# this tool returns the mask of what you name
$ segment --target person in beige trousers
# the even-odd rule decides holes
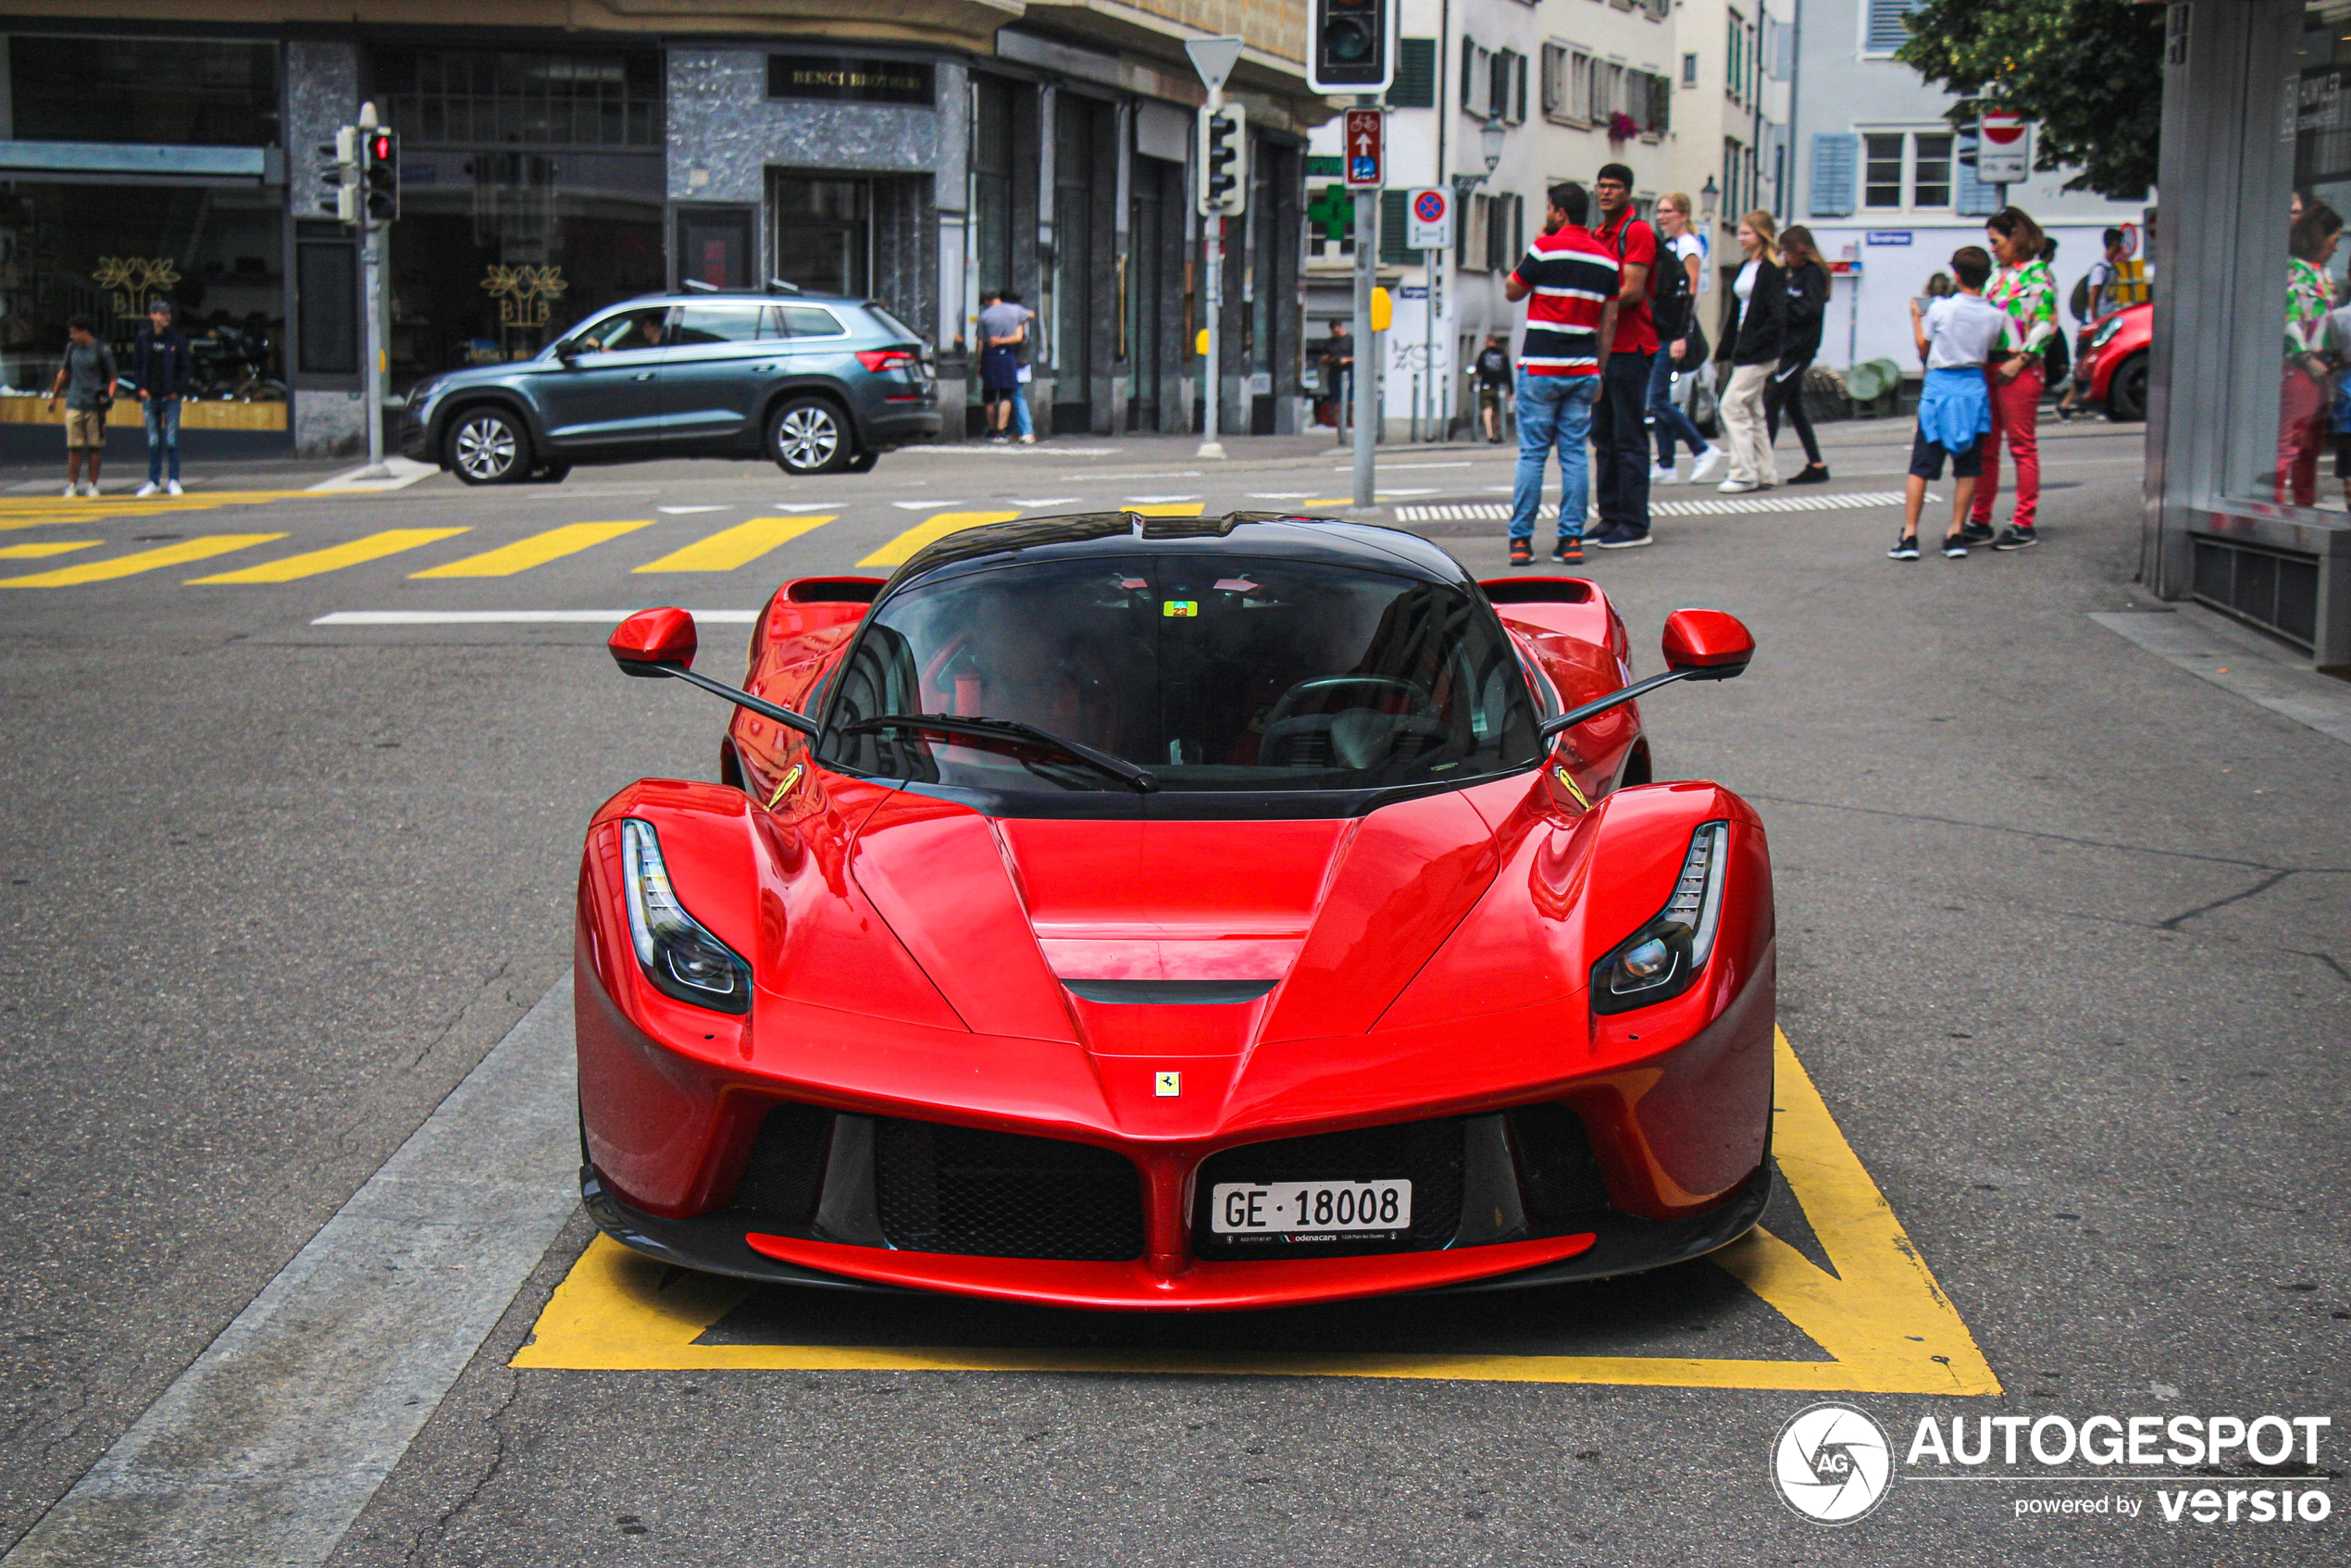
[[[1715,358],[1728,372],[1728,382],[1718,402],[1731,462],[1728,476],[1717,488],[1722,493],[1738,493],[1773,487],[1780,481],[1767,428],[1764,396],[1769,379],[1781,355],[1785,289],[1775,254],[1776,224],[1769,213],[1757,209],[1740,218],[1736,238],[1746,259],[1732,287],[1729,313]]]

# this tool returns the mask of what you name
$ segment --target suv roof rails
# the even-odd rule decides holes
[[[799,285],[778,278],[771,277],[767,281],[767,292],[799,295],[802,291]]]
[[[721,292],[718,286],[699,279],[687,278],[680,280],[680,287],[683,292],[714,293]]]

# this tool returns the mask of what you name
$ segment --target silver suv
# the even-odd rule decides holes
[[[884,450],[938,439],[941,419],[927,347],[918,336],[877,301],[810,294],[687,292],[635,298],[591,317],[530,359],[443,372],[411,388],[403,409],[400,447],[409,457],[436,462],[470,485],[559,479],[575,466],[665,456],[766,455],[795,475],[870,469]]]

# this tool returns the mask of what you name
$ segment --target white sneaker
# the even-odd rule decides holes
[[[1716,487],[1718,492],[1728,494],[1750,492],[1761,489],[1760,485],[1751,482],[1733,479],[1724,480]]]
[[[159,493],[160,487],[152,480],[142,484],[134,493],[136,498],[148,498]]]
[[[69,482],[64,488],[61,495],[65,498],[75,498],[81,494],[81,486],[74,482]]]
[[[184,494],[181,483],[177,479],[172,479],[168,482],[167,491],[169,495],[178,496]]]
[[[81,494],[86,498],[97,498],[99,494],[98,487],[94,481],[84,481],[81,487]]]
[[[1653,484],[1671,484],[1676,482],[1676,469],[1672,464],[1653,465],[1650,474],[1650,479]]]
[[[1728,463],[1728,453],[1721,447],[1710,445],[1696,458],[1688,483],[1704,484],[1713,481]]]

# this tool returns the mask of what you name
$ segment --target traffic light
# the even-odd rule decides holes
[[[1385,93],[1393,81],[1395,46],[1394,0],[1309,0],[1311,26],[1308,56],[1309,84],[1315,92],[1362,94]]]
[[[1245,114],[1240,106],[1228,105],[1215,108],[1203,107],[1199,113],[1199,142],[1197,160],[1199,172],[1198,210],[1202,216],[1238,216],[1246,210],[1249,173]]]
[[[364,132],[363,165],[366,218],[369,225],[390,223],[399,218],[400,184],[397,136],[392,131],[372,128]]]
[[[360,133],[357,128],[347,126],[338,129],[334,143],[317,144],[317,151],[321,160],[317,171],[330,194],[318,204],[321,211],[334,216],[346,225],[356,225],[361,221]]]

